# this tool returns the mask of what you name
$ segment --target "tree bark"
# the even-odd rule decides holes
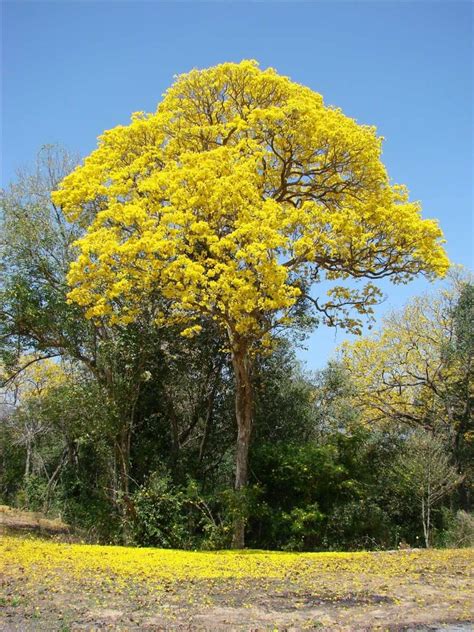
[[[25,482],[28,477],[29,477],[30,473],[31,455],[31,442],[27,439],[26,446],[26,458],[24,476]]]
[[[238,346],[232,350],[232,359],[235,381],[235,408],[238,434],[237,435],[235,480],[235,491],[241,491],[246,488],[248,480],[248,458],[252,426],[253,398],[251,379],[252,364],[249,352],[245,347]],[[235,518],[233,531],[232,548],[242,549],[245,545],[245,533],[246,517],[242,513]]]
[[[425,507],[425,500],[423,496],[421,500],[422,510],[422,514],[423,530],[424,534],[425,546],[427,548],[429,548],[429,535],[427,521]]]
[[[466,400],[464,409],[457,419],[454,426],[456,429],[454,440],[454,459],[458,471],[461,476],[465,474],[467,465],[465,453],[465,436],[472,427],[472,396],[468,393],[469,387],[466,387]],[[459,486],[459,501],[461,509],[469,513],[472,511],[471,489],[468,478],[464,476]]]
[[[65,447],[62,454],[59,462],[50,478],[45,468],[45,470],[48,480],[45,496],[43,503],[43,508],[42,510],[44,514],[48,514],[52,494],[57,485],[61,473],[63,468],[68,461],[69,449],[68,447]]]
[[[115,439],[116,484],[118,488],[115,493],[116,501],[116,505],[120,513],[121,521],[123,542],[126,544],[130,541],[130,522],[133,512],[133,504],[131,499],[129,490],[130,468],[130,457],[131,443],[132,425],[130,420],[124,420],[123,425]]]

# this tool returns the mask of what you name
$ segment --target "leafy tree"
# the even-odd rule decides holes
[[[7,387],[0,392],[4,404],[13,408],[10,415],[4,419],[3,424],[13,442],[25,450],[25,462],[23,478],[26,482],[41,465],[48,480],[47,489],[43,508],[47,510],[51,488],[56,485],[58,476],[62,467],[63,461],[62,455],[59,464],[55,465],[50,476],[43,460],[38,460],[38,455],[35,449],[36,444],[47,434],[52,422],[41,414],[42,405],[51,391],[65,382],[69,378],[63,367],[49,359],[38,361],[38,358],[33,355],[20,358],[24,368],[11,379],[7,381]]]
[[[49,357],[66,352],[90,364],[90,359],[84,349],[84,341],[90,336],[91,324],[84,320],[76,306],[66,304],[66,273],[73,258],[72,245],[82,232],[78,226],[68,223],[58,207],[50,202],[50,192],[77,165],[78,159],[62,149],[54,146],[44,146],[38,154],[36,163],[32,169],[19,172],[17,179],[9,188],[1,193],[1,231],[2,265],[0,269],[0,313],[1,353],[4,366],[15,366],[18,353],[37,351],[37,357]]]
[[[84,230],[79,225],[68,222],[58,207],[51,200],[51,192],[79,161],[59,146],[45,146],[40,151],[33,169],[19,172],[17,179],[1,196],[2,223],[1,242],[3,258],[0,279],[0,351],[4,368],[3,381],[7,384],[23,372],[29,361],[22,362],[21,354],[33,352],[34,362],[58,356],[84,366],[96,380],[103,397],[104,391],[115,418],[115,434],[111,439],[114,449],[113,468],[115,481],[110,484],[112,501],[123,508],[125,518],[127,497],[129,492],[131,439],[135,423],[134,417],[138,398],[144,385],[143,375],[152,356],[157,356],[157,349],[143,343],[144,338],[150,340],[146,310],[142,311],[141,318],[132,328],[122,327],[109,328],[105,322],[92,322],[84,318],[83,310],[67,300],[66,272],[74,258],[74,243]],[[158,331],[153,327],[154,341],[158,338]]]
[[[304,372],[296,356],[295,350],[286,339],[274,340],[274,347],[271,354],[264,355],[256,359],[253,377],[253,385],[255,397],[254,424],[254,444],[264,443],[283,442],[305,443],[314,436],[317,424],[317,416],[315,408],[315,399],[317,391],[312,379]]]
[[[345,433],[355,431],[360,427],[359,412],[353,407],[353,384],[349,373],[346,368],[340,363],[330,360],[324,369],[316,373],[314,384],[314,405],[316,421],[315,426],[315,436],[320,442],[324,442],[325,438],[340,433]]]
[[[20,359],[26,368],[9,381],[2,394],[10,409],[10,414],[3,421],[1,431],[11,445],[11,449],[23,452],[23,474],[17,477],[16,484],[5,490],[7,496],[31,509],[40,509],[47,514],[56,489],[66,468],[77,462],[79,445],[85,437],[98,434],[92,419],[102,418],[101,432],[105,430],[107,412],[104,406],[95,411],[100,398],[85,375],[80,375],[72,366],[50,360],[35,361],[34,356]],[[2,454],[9,454],[8,448],[2,443]]]
[[[2,368],[1,380],[10,394],[35,368],[29,362],[41,364],[54,357],[73,364],[81,377],[46,402],[32,401],[27,409],[15,410],[14,397],[4,404],[0,432],[4,469],[2,473],[3,495],[12,502],[25,478],[42,478],[35,493],[42,503],[47,482],[44,468],[33,472],[31,454],[38,461],[44,460],[49,471],[64,452],[64,436],[53,430],[46,416],[46,409],[58,420],[60,401],[67,418],[72,411],[70,403],[75,401],[87,422],[80,432],[81,459],[67,458],[60,470],[68,480],[69,488],[55,488],[56,496],[64,494],[65,502],[76,507],[78,521],[93,522],[83,507],[88,484],[90,497],[98,483],[97,510],[103,511],[105,489],[111,515],[122,514],[124,529],[129,521],[132,504],[131,495],[136,482],[144,480],[159,460],[166,461],[174,476],[185,477],[186,471],[211,478],[217,467],[216,444],[225,448],[234,438],[230,431],[222,432],[228,412],[228,360],[219,350],[222,344],[215,326],[205,328],[197,344],[180,337],[172,328],[160,329],[150,325],[145,307],[136,323],[111,328],[108,323],[86,320],[81,308],[67,301],[66,273],[74,255],[74,243],[83,230],[79,225],[69,223],[50,199],[50,193],[78,161],[59,147],[47,146],[42,148],[32,169],[21,171],[16,179],[1,195],[1,228],[2,266],[0,272],[0,349]],[[78,394],[86,382],[90,393],[87,407]],[[45,454],[45,445],[49,441],[55,454]],[[95,479],[92,464],[95,454],[98,471]],[[146,433],[153,428],[152,441]],[[73,499],[68,490],[75,489]]]
[[[424,296],[413,299],[402,312],[389,314],[378,333],[344,346],[343,356],[346,367],[351,372],[354,389],[354,401],[368,422],[387,422],[425,429],[448,438],[455,463],[463,476],[461,502],[464,509],[469,509],[469,499],[472,482],[472,471],[474,420],[472,414],[474,390],[473,300],[473,286],[468,277],[455,275],[451,287],[435,296]]]
[[[79,255],[69,272],[70,300],[84,307],[90,319],[108,318],[111,323],[130,323],[138,319],[144,295],[149,299],[157,289],[165,300],[154,307],[153,319],[159,324],[178,323],[186,336],[199,332],[204,318],[214,320],[227,338],[235,377],[237,425],[238,429],[235,485],[238,490],[246,486],[253,408],[251,374],[256,352],[271,343],[271,332],[292,323],[306,303],[329,324],[360,332],[360,315],[370,313],[380,294],[371,280],[388,277],[397,282],[406,281],[422,271],[432,277],[445,272],[448,263],[440,242],[441,232],[435,221],[421,220],[419,203],[410,202],[404,186],[392,186],[380,158],[381,142],[372,127],[361,126],[334,108],[325,106],[321,96],[270,69],[261,71],[255,62],[245,61],[181,75],[167,92],[155,115],[135,114],[130,125],[117,127],[103,134],[98,147],[63,183],[53,198],[70,219],[88,228],[78,243]],[[345,283],[333,286],[325,303],[318,294],[318,282],[324,280],[370,279],[362,288]],[[235,524],[234,545],[244,545],[244,521]],[[350,315],[351,306],[359,316]]]
[[[472,507],[472,489],[474,477],[473,467],[474,459],[474,282],[465,282],[460,285],[458,292],[459,297],[451,313],[454,327],[454,338],[447,350],[446,354],[456,368],[454,379],[447,384],[446,395],[447,407],[454,424],[454,455],[460,471],[465,474],[460,486],[461,507],[468,512]]]
[[[412,498],[416,499],[420,509],[425,545],[428,549],[431,545],[432,509],[459,484],[461,479],[455,468],[451,465],[449,453],[441,440],[428,432],[419,431],[406,442],[405,448],[394,463],[392,469],[400,488]]]

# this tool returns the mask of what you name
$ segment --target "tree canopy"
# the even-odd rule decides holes
[[[420,272],[430,277],[444,274],[449,264],[442,246],[442,232],[435,221],[422,219],[419,202],[410,202],[405,186],[391,184],[381,158],[381,140],[373,127],[358,124],[338,109],[325,105],[321,96],[270,69],[260,70],[256,61],[224,64],[179,76],[153,114],[135,113],[129,126],[120,126],[104,133],[97,149],[64,180],[52,200],[86,231],[77,241],[78,257],[69,269],[70,300],[84,307],[88,318],[121,325],[136,321],[144,307],[158,325],[178,324],[184,336],[200,332],[204,321],[214,321],[226,337],[234,369],[238,431],[236,489],[245,488],[253,407],[251,375],[255,353],[270,345],[274,328],[290,325],[310,309],[326,322],[360,334],[362,315],[370,314],[381,293],[372,281],[386,277],[404,283]],[[318,282],[331,282],[326,298],[321,299]],[[236,545],[243,546],[243,524],[236,531]],[[366,281],[363,286],[347,283],[349,279]]]
[[[249,60],[238,64],[224,64],[178,77],[154,114],[135,113],[130,125],[107,130],[99,140],[99,147],[63,183],[53,197],[71,219],[87,226],[86,234],[78,241],[79,257],[70,269],[71,299],[87,308],[88,317],[108,316],[114,322],[131,322],[143,299],[157,289],[168,302],[156,309],[156,321],[175,319],[193,328],[204,314],[216,320],[234,337],[260,341],[273,325],[286,322],[296,302],[310,294],[311,286],[317,279],[378,278],[389,276],[395,281],[405,281],[421,271],[433,276],[445,272],[448,261],[441,245],[441,232],[435,220],[421,220],[419,203],[409,201],[405,187],[391,185],[381,159],[381,141],[374,128],[358,124],[336,108],[325,106],[321,95]],[[361,313],[369,309],[378,294],[370,283],[360,292],[340,286],[332,289],[330,300],[318,305],[340,323],[337,307],[353,304]],[[358,321],[345,316],[341,324],[357,330]]]

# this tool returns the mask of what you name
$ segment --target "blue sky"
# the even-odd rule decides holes
[[[469,2],[413,2],[380,0],[376,2],[144,2],[84,1],[28,2],[19,0],[3,2],[2,185],[6,186],[20,166],[30,164],[42,144],[58,142],[85,156],[95,147],[97,136],[105,129],[128,122],[131,111],[153,111],[175,74],[225,61],[254,58],[322,94],[328,104],[336,105],[361,123],[375,125],[385,139],[383,159],[393,180],[408,185],[413,199],[422,200],[425,216],[439,219],[446,236],[448,253],[453,261],[473,268],[473,196],[472,75],[473,5]],[[300,353],[310,369],[322,366],[335,346],[344,340],[344,333],[322,328],[308,340],[308,350]],[[427,284],[420,280],[402,288],[384,285],[388,298],[376,314],[401,305],[412,295],[427,290]]]

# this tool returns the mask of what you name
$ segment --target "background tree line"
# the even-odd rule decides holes
[[[344,347],[339,359],[315,374],[304,372],[294,353],[299,340],[279,339],[271,352],[257,358],[252,374],[255,408],[247,488],[232,491],[236,430],[233,423],[235,382],[230,355],[220,330],[210,322],[203,322],[201,334],[192,340],[180,336],[178,326],[156,327],[152,315],[153,295],[134,323],[112,326],[87,320],[78,306],[67,301],[66,275],[82,228],[66,221],[49,196],[78,161],[57,147],[42,148],[35,170],[21,175],[2,196],[1,341],[3,388],[0,445],[0,502],[59,515],[93,539],[172,547],[226,547],[231,543],[233,525],[240,515],[247,524],[247,544],[252,547],[306,550],[395,547],[401,544],[472,544],[473,425],[474,285],[468,275],[457,275],[448,291],[436,297],[415,299],[404,311],[386,318],[377,335]],[[304,336],[305,316],[300,316],[300,334]]]

